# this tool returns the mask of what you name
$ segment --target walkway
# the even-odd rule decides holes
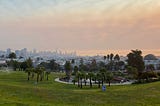
[[[129,85],[133,83],[135,81],[129,81],[131,82],[118,83],[111,83],[111,85]],[[68,82],[60,81],[59,78],[56,78],[55,81],[60,83],[69,84],[73,84],[73,82]],[[106,85],[108,85],[108,83],[103,84]],[[74,83],[77,85],[79,83]],[[96,85],[98,84],[94,84],[92,85]],[[89,85],[88,82],[87,84]],[[84,83],[83,84],[84,86]]]

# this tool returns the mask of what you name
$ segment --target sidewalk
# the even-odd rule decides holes
[[[119,83],[112,83],[109,85],[129,85],[133,83],[133,81],[129,82]],[[56,78],[55,81],[60,83],[69,84],[73,84],[73,82],[68,82],[60,81],[59,78]],[[108,85],[108,83],[104,83],[104,85]],[[79,83],[74,83],[77,85]],[[92,83],[94,84],[92,85],[98,85],[96,84]],[[89,85],[89,83],[86,84]],[[83,84],[84,86],[84,83]]]

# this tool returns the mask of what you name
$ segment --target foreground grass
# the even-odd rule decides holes
[[[54,81],[55,78],[60,76],[60,74],[56,73],[50,75],[50,80],[48,81],[38,82],[40,83],[36,84],[34,79],[28,82],[26,79],[27,79],[27,74],[23,72],[14,72],[8,73],[0,72],[0,105],[3,106],[56,106],[109,106],[107,105],[116,106],[134,106],[141,105],[139,106],[145,105],[150,106],[155,105],[159,106],[160,102],[160,82],[156,82],[147,84],[135,85],[115,86],[107,87],[107,91],[103,92],[95,86],[91,90],[88,86],[82,89],[76,87],[78,86],[62,84]]]

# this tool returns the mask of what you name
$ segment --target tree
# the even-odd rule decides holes
[[[114,68],[115,70],[119,70],[120,69],[120,65],[119,64],[120,58],[118,54],[117,53],[114,57]]]
[[[97,77],[97,73],[95,73],[93,74],[93,78],[95,82],[96,85]]]
[[[107,60],[109,61],[110,57],[109,53],[107,56]]]
[[[102,78],[101,77],[102,85],[103,87],[103,84],[106,79],[106,69],[104,68],[103,67],[100,71],[101,76]]]
[[[72,59],[71,62],[73,64],[75,64],[75,59]]]
[[[74,75],[76,75],[78,71],[79,70],[77,66],[74,66]]]
[[[150,64],[146,66],[146,70],[148,71],[152,71],[155,70],[154,65],[152,64]]]
[[[60,65],[56,63],[54,59],[53,59],[48,62],[50,63],[46,62],[43,62],[38,65],[40,67],[45,67],[43,68],[48,69],[52,71],[57,70],[61,67],[58,66]]]
[[[115,61],[119,62],[120,58],[118,54],[116,54],[114,58]]]
[[[90,82],[90,88],[92,88],[92,77],[95,75],[91,72],[89,73],[88,74]]]
[[[78,84],[78,87],[80,87],[80,80],[81,72],[78,71],[76,75]]]
[[[45,68],[44,67],[40,67],[40,80],[41,82],[44,78],[44,74]]]
[[[125,68],[125,63],[123,61],[119,61],[118,64],[119,69],[124,70]]]
[[[17,67],[20,71],[20,65],[21,63],[17,61],[13,60],[9,60],[11,61],[6,61],[6,62],[8,66],[13,68],[14,71],[16,71]]]
[[[31,77],[33,80],[35,72],[35,68],[31,68],[31,75],[32,75]]]
[[[82,76],[84,80],[85,85],[86,87],[87,80],[86,82],[87,78],[87,75],[83,70],[82,75]]]
[[[110,59],[112,62],[114,55],[112,52],[110,55]]]
[[[96,72],[97,70],[97,63],[95,59],[93,59],[90,67],[90,72]]]
[[[44,67],[38,67],[35,69],[35,73],[37,73],[37,84],[39,81],[39,75],[40,77],[40,81],[42,81],[45,69]]]
[[[106,62],[107,56],[104,56],[103,58],[104,60],[104,64]]]
[[[8,57],[11,59],[15,59],[16,58],[16,54],[13,52],[11,53],[10,53]]]
[[[72,69],[70,61],[66,61],[65,66],[65,70],[68,81],[69,80],[71,75],[71,69]]]
[[[99,71],[97,74],[98,86],[98,88],[100,88],[100,84],[102,76],[100,75],[102,75]]]
[[[25,61],[20,64],[20,68],[24,71],[28,68],[27,62]]]
[[[84,70],[85,65],[84,64],[83,58],[81,58],[80,61],[79,69],[80,71]]]
[[[24,71],[29,74],[28,75],[27,81],[28,80],[29,82],[30,78],[31,68],[28,68]]]
[[[48,82],[48,75],[51,73],[48,71],[47,70],[45,74],[46,75],[46,79]]]
[[[27,68],[33,68],[33,63],[31,58],[28,58],[26,61],[27,64]]]
[[[30,58],[20,64],[20,68],[24,71],[28,68],[33,68],[33,66],[32,59]]]
[[[21,63],[17,61],[14,61],[13,66],[13,68],[16,72],[16,69],[19,69],[20,71],[20,67]]]
[[[81,89],[83,84],[82,80],[84,78],[85,80],[86,74],[83,72],[81,72],[80,75],[80,79],[81,85],[80,83],[80,87]]]
[[[140,78],[141,75],[144,70],[145,66],[144,65],[143,57],[142,56],[142,52],[139,50],[132,50],[132,52],[127,55],[128,58],[127,63],[128,61],[128,66],[130,66],[135,67],[138,71],[138,77]]]
[[[129,75],[130,76],[132,77],[130,78],[137,79],[138,75],[138,72],[136,68],[131,66],[128,66],[127,68],[127,72]]]
[[[49,65],[49,69],[54,70],[60,69],[59,68],[59,64],[56,63],[54,59],[52,60],[50,60]]]
[[[111,72],[107,72],[106,75],[107,80],[109,84],[110,87],[111,80],[113,79],[113,73]]]

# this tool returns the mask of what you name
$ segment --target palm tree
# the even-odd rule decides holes
[[[32,80],[34,78],[35,68],[31,68],[31,69],[32,78],[31,76]]]
[[[77,76],[76,76],[78,80],[78,87],[82,88],[83,81],[82,80],[84,77],[85,76],[83,72],[79,72],[78,70]]]
[[[115,61],[119,62],[120,58],[118,54],[116,54],[114,58]]]
[[[41,67],[40,72],[40,81],[42,81],[44,77],[44,73],[45,69],[44,67]]]
[[[82,71],[80,74],[80,79],[81,85],[80,83],[80,88],[82,88],[83,83],[82,79],[84,78],[84,73]]]
[[[37,73],[37,84],[39,80],[40,71],[40,68],[38,66],[35,70],[35,73]]]
[[[97,78],[97,74],[95,73],[94,72],[93,77],[96,85]]]
[[[69,81],[69,80],[71,76],[71,71],[72,67],[70,61],[66,61],[65,66],[65,70],[68,81]]]
[[[87,80],[86,82],[87,78],[87,74],[84,72],[82,72],[82,75],[84,79],[85,87],[87,82]]]
[[[28,77],[27,78],[29,82],[30,78],[31,68],[28,68],[24,71],[28,73]]]
[[[113,73],[109,72],[107,72],[106,75],[109,85],[110,86],[111,81],[113,78]]]
[[[107,63],[105,62],[107,57],[108,56],[104,56],[103,59],[104,59],[104,63]]]
[[[48,82],[48,75],[51,73],[48,71],[46,71],[45,75],[46,73],[46,79]]]
[[[100,84],[102,76],[101,77],[101,73],[97,73],[98,86],[98,88],[100,88]]]
[[[110,55],[110,59],[112,62],[114,55],[112,52]]]
[[[78,66],[74,66],[74,75],[76,75],[79,69],[78,70]]]
[[[35,69],[35,73],[37,73],[37,84],[39,80],[39,75],[40,77],[40,81],[42,81],[44,75],[44,71],[45,71],[44,67],[38,67]]]
[[[90,88],[92,88],[92,78],[94,74],[91,72],[88,73],[88,74],[90,81]]]
[[[109,53],[107,56],[107,60],[109,61],[110,57]]]
[[[72,81],[74,85],[75,85],[77,78],[75,76],[74,79]]]
[[[81,72],[78,71],[76,75],[78,84],[78,87],[80,87],[80,80]]]
[[[72,59],[71,62],[73,64],[75,64],[75,59]]]
[[[106,69],[104,68],[103,67],[100,71],[101,76],[102,78],[101,77],[102,81],[102,87],[103,85],[103,84],[106,79]]]

